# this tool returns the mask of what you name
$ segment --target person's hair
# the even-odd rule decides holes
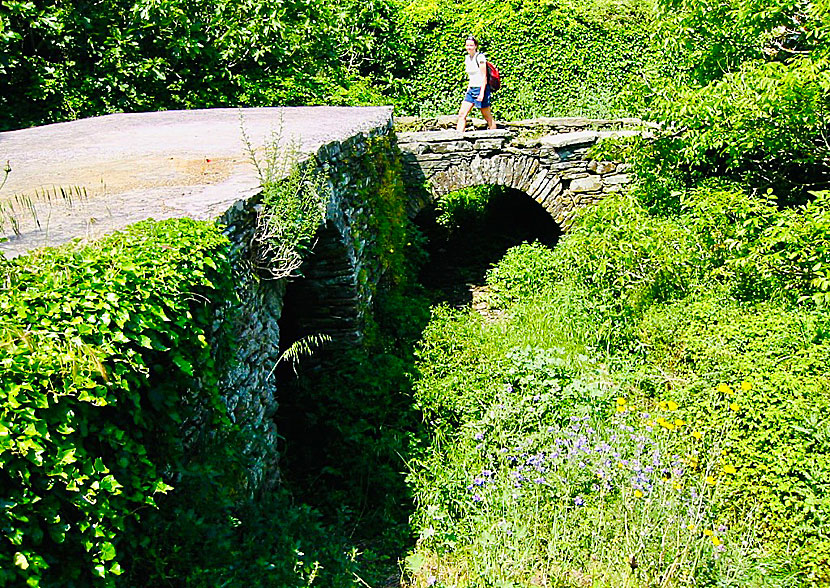
[[[466,40],[468,40],[466,41],[472,40],[475,44],[477,50],[479,46],[479,43],[477,39],[472,35],[469,35]]]

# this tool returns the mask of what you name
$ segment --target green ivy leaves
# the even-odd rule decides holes
[[[42,250],[10,262],[4,269],[0,319],[0,361],[4,375],[0,384],[0,484],[6,490],[0,520],[6,540],[0,540],[0,584],[24,581],[29,585],[108,584],[122,572],[123,555],[138,538],[123,533],[144,507],[155,505],[154,496],[172,490],[160,473],[179,458],[182,415],[193,409],[181,400],[189,390],[219,408],[216,376],[208,340],[212,326],[209,299],[234,300],[225,238],[215,225],[187,220],[138,223],[95,244]],[[200,365],[200,380],[194,379],[194,365]]]

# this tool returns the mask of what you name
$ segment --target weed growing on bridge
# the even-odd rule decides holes
[[[301,265],[304,251],[310,250],[315,234],[325,220],[326,188],[322,175],[310,159],[300,161],[297,145],[281,142],[281,127],[273,133],[265,147],[263,156],[260,160],[242,124],[243,141],[260,178],[262,190],[262,202],[257,221],[257,227],[252,247],[254,265],[275,280],[295,276]]]

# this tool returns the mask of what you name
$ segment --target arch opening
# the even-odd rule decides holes
[[[503,186],[485,185],[459,190],[445,195],[416,215],[415,222],[426,237],[426,247],[429,259],[420,272],[420,281],[430,293],[433,303],[446,303],[458,308],[470,305],[478,293],[484,290],[486,283],[486,272],[503,257],[507,250],[524,242],[537,241],[551,248],[557,243],[562,233],[560,226],[541,205],[523,191]]]

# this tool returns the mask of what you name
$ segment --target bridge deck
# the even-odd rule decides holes
[[[321,145],[390,124],[391,108],[299,107],[295,108],[220,109],[112,115],[9,132],[0,133],[0,180],[7,159],[12,170],[0,193],[0,234],[9,240],[0,244],[0,251],[10,257],[39,246],[59,244],[78,237],[91,238],[147,218],[188,217],[198,219],[215,218],[240,199],[251,196],[260,185],[243,140],[243,126],[254,148],[260,149],[278,132],[282,144],[294,143],[303,154],[316,151]]]

